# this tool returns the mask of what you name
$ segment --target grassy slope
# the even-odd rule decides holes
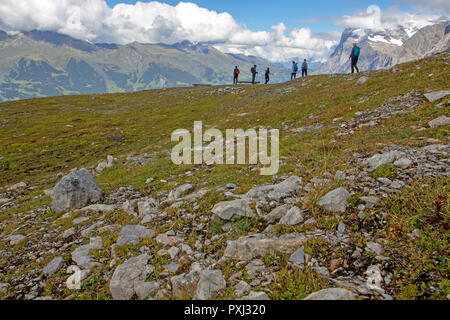
[[[325,125],[325,129],[311,133],[296,134],[281,130],[281,154],[283,162],[279,175],[295,174],[310,178],[319,174],[347,168],[347,160],[356,152],[374,152],[381,148],[378,143],[392,142],[398,144],[413,145],[412,137],[424,137],[448,140],[448,128],[430,129],[420,132],[412,130],[411,126],[425,125],[428,121],[446,113],[446,109],[437,109],[429,102],[419,107],[414,114],[393,118],[376,127],[358,130],[354,136],[336,137],[333,119],[340,117],[348,120],[358,111],[376,108],[388,98],[412,91],[439,90],[449,87],[449,53],[400,66],[401,72],[379,71],[370,73],[370,80],[360,88],[355,86],[356,78],[349,75],[315,76],[294,82],[268,86],[245,87],[245,94],[209,95],[213,88],[180,88],[133,93],[90,96],[70,96],[29,100],[0,104],[0,169],[1,186],[5,187],[20,181],[26,181],[38,189],[22,196],[19,207],[0,214],[0,221],[8,221],[5,235],[21,223],[11,218],[14,213],[50,204],[49,198],[42,196],[42,190],[55,186],[57,173],[67,173],[75,167],[93,167],[110,153],[124,161],[129,153],[161,153],[152,166],[141,168],[132,168],[122,165],[107,170],[96,179],[107,193],[121,186],[133,185],[148,195],[174,187],[161,181],[173,176],[173,184],[186,182],[185,171],[194,171],[194,175],[188,179],[197,186],[212,188],[234,182],[242,193],[259,184],[271,182],[272,178],[259,176],[259,171],[250,171],[247,166],[220,166],[209,169],[203,166],[174,166],[162,152],[171,148],[170,137],[173,130],[183,128],[192,130],[194,120],[202,120],[204,124],[215,126],[220,129],[265,126],[282,129],[282,123],[288,123],[290,128],[298,128],[319,122]],[[448,187],[446,178],[430,182],[433,186],[424,194],[420,184],[409,186],[402,197],[392,199],[383,206],[392,213],[390,222],[381,232],[389,233],[393,245],[411,265],[403,266],[395,279],[397,288],[393,293],[396,298],[410,299],[423,296],[423,281],[416,276],[417,271],[432,268],[439,275],[425,285],[441,286],[448,293],[448,253],[437,267],[430,263],[434,253],[448,247],[448,232],[432,228],[428,237],[429,243],[403,243],[404,235],[414,229],[412,216],[427,214],[427,209],[440,196],[445,195],[444,208],[448,210]],[[322,286],[312,274],[311,283],[291,283],[305,278],[298,275],[290,277],[284,266],[280,272],[287,272],[277,292],[286,292],[287,296],[273,294],[275,298],[298,298]],[[224,196],[212,193],[201,205],[201,211],[207,213],[214,204]],[[324,216],[322,228],[335,228],[338,222],[331,216]],[[111,142],[106,137],[120,133],[125,138],[120,142]],[[250,225],[243,227],[239,235],[257,229]],[[288,293],[299,286],[306,288],[302,294]],[[106,290],[104,296],[78,295],[83,298],[108,298]],[[329,186],[315,191],[317,197],[329,190]],[[145,181],[152,176],[157,180],[146,186]],[[367,98],[363,104],[358,102],[363,97]],[[219,246],[213,250],[224,250]]]

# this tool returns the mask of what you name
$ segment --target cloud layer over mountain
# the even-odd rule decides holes
[[[38,29],[55,31],[93,42],[108,42],[124,44],[136,41],[143,43],[162,43],[171,44],[185,40],[193,42],[206,42],[215,44],[219,49],[229,52],[258,55],[273,61],[284,61],[294,57],[314,57],[319,60],[325,60],[339,40],[339,35],[335,32],[316,34],[306,27],[298,27],[290,30],[281,22],[269,31],[253,31],[240,24],[228,13],[220,13],[200,7],[195,4],[182,2],[175,6],[157,2],[139,2],[134,5],[119,4],[111,8],[102,0],[1,0],[0,5],[0,29],[13,31]],[[438,16],[409,14],[392,9],[383,13],[377,6],[372,6],[366,11],[362,11],[335,20],[335,24],[341,26],[380,28],[409,21],[424,26]]]

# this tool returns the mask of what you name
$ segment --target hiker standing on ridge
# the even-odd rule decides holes
[[[265,84],[268,84],[270,80],[270,68],[268,67],[265,73]]]
[[[238,84],[238,78],[240,73],[240,69],[239,71],[238,66],[236,66],[234,70],[234,77],[233,84],[236,85]]]
[[[291,78],[291,81],[295,79],[296,79],[296,77],[298,70],[298,65],[294,60],[293,63]]]
[[[257,73],[258,75],[257,69],[257,65],[253,65],[255,66],[251,68],[252,78],[252,84],[255,84],[256,78]]]
[[[353,45],[353,48],[349,59],[351,59],[351,72],[353,75],[355,68],[357,72],[358,74],[359,72],[357,65],[360,54],[360,49],[355,42]]]
[[[304,61],[302,65],[302,77],[304,77],[308,75],[307,73],[308,69],[308,66],[307,61],[305,58]]]

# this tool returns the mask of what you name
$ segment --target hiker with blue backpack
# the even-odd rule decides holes
[[[293,63],[291,78],[291,81],[295,79],[296,79],[296,77],[298,70],[298,65],[294,60]]]
[[[353,45],[353,48],[349,59],[351,59],[351,72],[354,73],[355,68],[358,73],[359,73],[359,69],[357,66],[358,61],[360,54],[360,49],[355,42]]]

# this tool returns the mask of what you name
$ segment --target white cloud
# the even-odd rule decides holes
[[[376,30],[391,29],[400,25],[415,28],[422,28],[435,22],[441,16],[434,14],[425,14],[411,13],[399,10],[396,6],[383,11],[377,5],[373,5],[364,10],[359,10],[352,15],[347,15],[335,20],[336,25],[347,27],[360,28],[364,28]]]
[[[431,10],[437,13],[438,14],[448,17],[450,16],[450,1],[446,0],[398,0],[399,3],[405,3],[410,4],[416,7],[416,9],[421,10]]]
[[[134,5],[122,4],[109,8],[104,0],[0,0],[0,28],[6,30],[30,30],[34,29],[55,31],[93,42],[112,42],[122,44],[130,43],[135,41],[143,43],[162,43],[171,44],[185,40],[193,42],[207,42],[212,43],[223,49],[238,53],[257,54],[273,61],[284,59],[289,60],[291,55],[310,54],[316,53],[320,56],[328,55],[331,47],[335,45],[336,39],[317,37],[307,28],[296,28],[289,32],[283,23],[273,26],[271,31],[253,31],[237,23],[229,13],[220,13],[200,7],[192,3],[182,2],[175,6],[157,2],[138,2]]]

